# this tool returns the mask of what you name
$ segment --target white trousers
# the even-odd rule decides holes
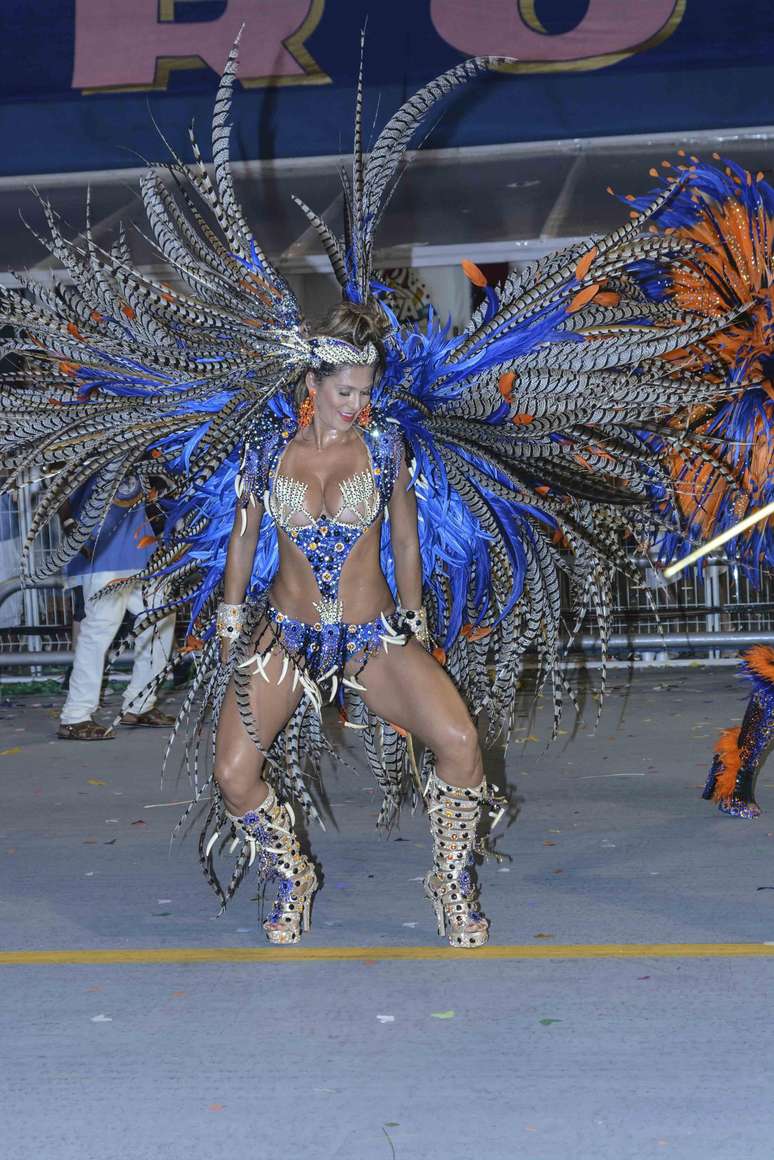
[[[108,579],[103,574],[99,576],[85,575],[83,579],[85,617],[80,624],[68,694],[61,715],[61,723],[69,725],[88,720],[98,708],[106,654],[127,612],[136,615],[144,610],[141,588],[137,585],[105,595],[95,602],[89,599]],[[122,712],[142,713],[152,709],[157,699],[146,687],[163,668],[172,652],[175,618],[172,613],[156,625],[144,630],[136,640],[134,652],[135,657],[130,681],[124,693]]]

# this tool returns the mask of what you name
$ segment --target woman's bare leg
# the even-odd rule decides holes
[[[269,790],[261,776],[265,759],[249,736],[241,719],[232,678],[224,700],[217,731],[215,759],[215,776],[228,810],[239,816],[261,804]],[[293,669],[290,665],[282,682],[278,683],[285,655],[278,645],[265,667],[267,682],[258,674],[250,676],[249,699],[255,725],[262,747],[267,750],[294,712],[302,697],[302,689],[299,683],[293,691]],[[270,641],[265,633],[260,643],[264,648]]]
[[[477,730],[460,695],[446,672],[416,641],[412,640],[404,647],[394,647],[371,658],[358,680],[367,690],[361,695],[371,711],[415,736],[436,754],[438,776],[449,784],[461,787],[478,786],[483,779],[483,765]]]
[[[433,844],[433,865],[425,880],[425,890],[434,907],[440,934],[447,933],[451,946],[472,947],[484,945],[488,939],[488,921],[478,908],[478,893],[471,874],[477,840],[477,833],[484,801],[483,766],[477,732],[462,699],[447,674],[414,639],[403,648],[396,647],[371,659],[359,681],[367,690],[362,695],[370,710],[413,734],[436,754],[436,772],[429,780],[425,792]]]

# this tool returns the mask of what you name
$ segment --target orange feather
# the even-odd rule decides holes
[[[590,302],[600,290],[600,285],[596,283],[578,292],[573,298],[568,309],[568,313],[574,313]]]
[[[716,754],[722,763],[722,767],[717,776],[711,800],[720,801],[729,798],[733,793],[741,762],[741,757],[738,746],[739,732],[739,726],[733,726],[723,732],[716,745]]]
[[[475,285],[482,288],[488,286],[487,278],[476,264],[464,258],[461,263],[463,271],[468,279]]]
[[[593,246],[581,257],[576,266],[575,271],[575,275],[578,281],[582,281],[587,274],[592,264],[598,255],[598,246]]]
[[[764,645],[757,645],[751,647],[742,654],[746,663],[750,670],[767,681],[774,683],[774,648]]]
[[[491,629],[484,627],[477,627],[469,623],[464,625],[461,630],[461,634],[472,642],[477,641],[486,637],[491,634]]]
[[[515,372],[507,372],[499,376],[498,388],[501,394],[506,400],[510,402],[513,388],[516,377]]]

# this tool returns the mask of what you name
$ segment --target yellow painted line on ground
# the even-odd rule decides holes
[[[310,962],[366,960],[370,961],[479,960],[565,960],[569,959],[774,957],[774,943],[657,943],[650,944],[489,945],[466,952],[449,947],[404,946],[400,947],[188,947],[154,948],[35,950],[0,951],[0,965],[117,964]]]

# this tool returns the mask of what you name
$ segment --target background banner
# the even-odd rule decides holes
[[[774,5],[765,0],[330,0],[4,0],[0,14],[0,172],[11,175],[130,167],[165,155],[153,118],[174,146],[184,151],[188,123],[207,125],[216,79],[241,24],[241,91],[236,100],[237,150],[245,159],[335,154],[348,149],[361,26],[367,21],[366,76],[368,86],[367,115],[378,122],[416,87],[469,54],[498,53],[518,57],[519,64],[476,85],[451,104],[429,143],[439,147],[766,124],[774,120]]]

